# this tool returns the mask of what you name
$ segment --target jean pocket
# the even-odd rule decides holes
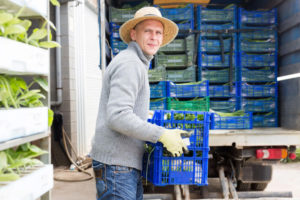
[[[97,193],[97,198],[100,198],[107,190],[106,173],[106,165],[97,161],[96,161],[92,163],[95,176],[96,185]]]
[[[117,166],[113,166],[113,169],[114,173],[127,173],[132,172],[133,169],[129,167],[122,166],[116,165]]]

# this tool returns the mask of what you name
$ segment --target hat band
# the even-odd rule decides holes
[[[157,16],[159,15],[151,14],[147,14],[145,15],[143,16]]]

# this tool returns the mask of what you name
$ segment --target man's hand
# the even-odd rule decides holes
[[[181,134],[185,134],[188,135],[188,132],[183,130],[177,129],[166,129],[164,133],[161,136],[158,141],[162,143],[163,143],[163,145],[174,157],[181,156],[184,149],[187,153],[188,149],[187,147],[184,143],[181,137]]]

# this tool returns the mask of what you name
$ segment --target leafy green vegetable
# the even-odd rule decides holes
[[[50,0],[51,4],[55,6],[60,6],[60,4],[58,0]]]
[[[3,75],[0,75],[0,107],[10,108],[11,107],[15,108],[26,107],[33,107],[44,106],[40,99],[45,99],[44,95],[39,92],[42,92],[38,89],[30,89],[33,84],[37,83],[44,89],[48,90],[47,82],[40,77],[36,77],[33,82],[31,82],[28,86],[26,83],[22,78]]]
[[[34,145],[29,144],[31,143],[27,143],[22,145],[21,145],[16,149],[12,148],[4,150],[5,151],[0,151],[0,182],[7,181],[12,181],[16,180],[20,178],[19,173],[21,172],[21,168],[25,168],[29,166],[42,165],[43,163],[39,160],[34,158],[47,153],[47,151],[45,151]]]
[[[224,117],[228,117],[241,116],[245,116],[246,114],[244,110],[238,110],[238,111],[231,113],[216,112],[219,116]]]
[[[57,42],[53,41],[51,41],[52,37],[50,30],[49,33],[46,27],[46,24],[49,24],[55,31],[56,29],[52,22],[45,18],[44,17],[45,21],[43,24],[41,28],[35,28],[32,32],[28,38],[28,31],[29,31],[32,24],[31,20],[25,19],[19,19],[20,14],[23,12],[24,8],[25,7],[21,8],[17,14],[13,15],[4,11],[3,10],[0,14],[0,36],[8,38],[14,40],[22,42],[38,47],[47,48],[51,48],[60,47],[60,46]],[[58,4],[60,3],[56,0],[52,0],[54,4]],[[46,39],[49,41],[42,41]],[[47,38],[48,34],[50,36]]]

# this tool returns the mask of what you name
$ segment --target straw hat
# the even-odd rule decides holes
[[[124,42],[128,44],[131,41],[130,32],[137,24],[145,20],[151,19],[160,21],[163,25],[164,28],[163,39],[161,47],[166,45],[172,41],[177,35],[178,31],[178,28],[176,24],[172,21],[168,19],[163,17],[158,9],[154,7],[144,7],[138,10],[137,10],[135,14],[133,19],[129,20],[122,25],[119,30],[119,33],[121,38]]]

